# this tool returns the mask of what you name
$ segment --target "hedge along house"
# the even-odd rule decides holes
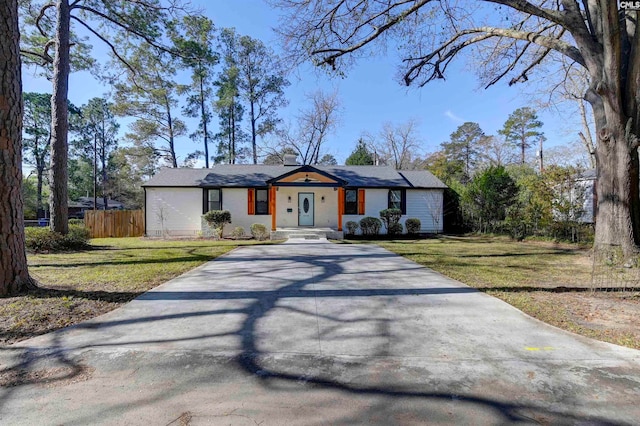
[[[381,210],[394,207],[402,210],[401,224],[408,218],[418,218],[421,222],[421,233],[441,233],[443,228],[443,192],[446,186],[428,171],[400,171],[384,166],[322,166],[298,165],[290,157],[283,165],[216,165],[208,169],[174,168],[163,169],[145,184],[145,235],[150,236],[185,236],[210,235],[209,227],[201,216],[209,210],[227,210],[231,212],[232,223],[224,228],[225,235],[236,227],[242,227],[249,233],[251,224],[260,223],[272,230],[272,236],[282,237],[281,231],[314,228],[325,231],[328,237],[341,238],[346,221],[359,221],[366,216],[378,217]]]

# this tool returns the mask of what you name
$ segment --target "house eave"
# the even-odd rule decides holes
[[[348,182],[336,176],[314,167],[310,165],[304,165],[293,169],[279,176],[270,179],[266,181],[267,184],[275,186],[334,186],[332,187],[341,186],[345,186]],[[326,178],[335,181],[331,183],[325,182],[278,182],[281,180],[299,173],[316,173]]]

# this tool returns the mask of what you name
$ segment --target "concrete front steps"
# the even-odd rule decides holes
[[[325,238],[328,239],[343,239],[344,235],[342,231],[334,230],[330,228],[279,228],[275,231],[271,231],[270,235],[272,240],[289,239],[289,238],[304,239],[308,240]]]

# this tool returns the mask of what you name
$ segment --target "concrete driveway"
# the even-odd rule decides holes
[[[3,386],[0,390],[0,424],[219,424],[223,425],[348,424],[638,424],[640,420],[640,352],[582,338],[538,322],[502,302],[373,245],[332,244],[325,241],[292,240],[282,245],[243,247],[152,290],[122,308],[88,322],[0,349]]]

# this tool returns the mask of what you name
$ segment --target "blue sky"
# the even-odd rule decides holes
[[[411,119],[418,119],[423,154],[435,151],[464,120],[478,122],[486,134],[495,134],[514,109],[529,105],[530,98],[523,85],[508,87],[504,81],[486,90],[480,88],[476,76],[466,69],[463,59],[450,69],[446,80],[433,81],[422,88],[404,87],[395,78],[398,62],[397,57],[381,55],[363,59],[348,72],[345,78],[332,78],[306,64],[290,77],[291,85],[285,92],[291,104],[280,112],[281,119],[292,119],[300,109],[306,108],[305,95],[320,89],[328,91],[337,90],[342,106],[339,129],[327,139],[326,151],[333,154],[341,164],[350,153],[363,132],[377,133],[385,122],[399,124]],[[218,27],[235,27],[238,32],[260,39],[277,50],[278,40],[272,29],[278,25],[278,11],[273,11],[265,2],[258,0],[220,0],[216,1],[196,0],[191,4],[202,8]],[[69,98],[76,106],[86,103],[88,99],[105,94],[110,90],[84,72],[71,74]],[[568,125],[569,118],[555,111],[539,111],[539,117],[544,124],[543,130],[548,138],[547,146],[558,145],[576,138],[566,134],[574,124]],[[51,91],[50,81],[33,77],[27,72],[23,79],[24,91]],[[178,143],[177,152],[182,158],[200,146],[186,137]],[[92,40],[96,57],[101,61],[100,55],[106,51],[97,40]],[[577,134],[577,128],[571,134]]]

